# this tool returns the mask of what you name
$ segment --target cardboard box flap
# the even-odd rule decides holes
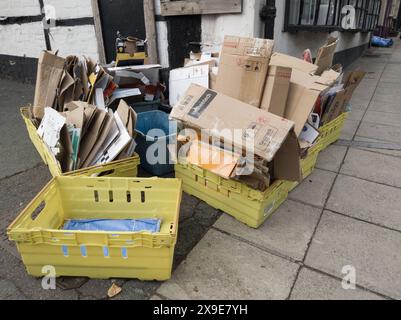
[[[316,102],[320,94],[329,89],[329,87],[315,81],[325,82],[320,77],[312,76],[304,72],[294,69],[293,69],[289,93],[287,101],[286,114],[285,118],[295,122],[295,132],[298,137],[302,131],[304,126],[308,119],[310,114],[313,110]]]
[[[318,68],[317,66],[301,59],[287,55],[279,53],[274,53],[271,58],[270,63],[270,65],[280,66],[287,67],[301,71],[302,71],[309,74],[314,74]]]
[[[199,129],[206,129],[210,135],[245,151],[247,147],[254,146],[254,153],[260,157],[270,162],[286,139],[289,133],[294,127],[294,123],[286,119],[277,116],[232,98],[200,86],[192,84],[181,100],[172,110],[170,117],[183,122],[189,126]]]
[[[226,54],[231,55],[249,56],[270,58],[272,54],[273,49],[274,45],[274,41],[272,40],[257,38],[252,38],[233,36],[225,36],[225,38],[222,47],[222,55]]]
[[[318,51],[317,57],[315,63],[318,67],[318,69],[316,72],[317,76],[318,75],[322,74],[322,72],[331,68],[333,64],[333,60],[335,52],[337,47],[338,42],[338,38],[330,37],[325,45],[321,47]]]
[[[38,107],[54,107],[57,95],[57,90],[62,77],[64,71],[64,67],[65,59],[58,56],[49,51],[45,51],[41,53],[38,62],[38,68],[36,82],[34,101],[34,105]]]
[[[300,155],[300,148],[297,136],[294,131],[291,131],[282,146],[278,151],[274,159],[274,177],[279,180],[298,181],[302,181],[302,171],[299,159]]]

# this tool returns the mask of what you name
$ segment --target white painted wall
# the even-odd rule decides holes
[[[56,19],[67,19],[87,17],[93,17],[92,9],[91,0],[44,0],[44,5],[53,6],[56,10]]]
[[[0,0],[0,17],[6,17],[29,16],[34,16],[40,14],[40,8],[38,0]]]
[[[42,22],[37,22],[33,23],[28,23],[20,25],[15,24],[11,25],[0,25],[0,54],[15,56],[38,57],[42,50],[46,49]]]
[[[275,22],[275,30],[274,34],[275,44],[275,51],[284,53],[295,56],[302,57],[302,54],[305,49],[309,48],[315,57],[320,46],[324,44],[330,33],[326,32],[301,32],[293,33],[283,32],[284,27],[285,7],[285,1],[280,0],[276,1],[277,15]],[[356,47],[368,43],[370,39],[370,33],[334,32],[332,35],[339,37],[339,44],[337,48],[337,52]]]
[[[263,37],[264,33],[264,25],[259,16],[260,11],[266,0],[243,0],[243,10],[242,14],[206,15],[202,17],[202,42],[213,45],[212,50],[219,50],[225,35],[235,35],[253,37]],[[274,36],[275,42],[275,50],[279,52],[301,57],[304,50],[307,48],[311,49],[313,54],[315,55],[319,47],[324,44],[329,34],[324,32],[298,32],[293,34],[284,32],[285,0],[276,0],[277,15],[275,22],[275,32]],[[332,34],[338,36],[340,40],[337,51],[341,51],[364,44],[369,42],[370,37],[369,33],[356,33],[346,32],[338,33]]]
[[[0,25],[0,54],[16,56],[24,56],[37,58],[42,50],[46,49],[43,26],[42,22],[37,22],[18,25]],[[50,41],[52,50],[59,50],[59,56],[76,55],[87,55],[98,61],[98,54],[97,43],[94,26],[92,25],[83,25],[85,26],[63,27],[58,27],[50,28]],[[44,6],[53,6],[56,19],[69,19],[89,17],[93,17],[91,0],[44,0]],[[0,16],[10,17],[27,16],[36,16],[41,14],[38,0],[0,0]],[[51,18],[55,18],[52,14]]]
[[[63,57],[70,55],[76,55],[80,56],[85,55],[90,57],[98,61],[97,39],[96,41],[94,26],[92,25],[83,25],[85,26],[63,27],[58,27],[50,29],[51,36],[50,37],[52,50],[59,50],[59,55]]]
[[[261,37],[263,34],[263,24],[259,16],[260,11],[265,1],[263,0],[243,0],[243,10],[242,14],[232,14],[210,15],[206,15],[202,16],[202,43],[208,44],[212,45],[211,50],[219,50],[225,35],[235,35],[247,37]]]
[[[168,68],[169,66],[168,47],[168,36],[167,23],[164,21],[156,21],[157,44],[158,50],[158,56],[159,64],[164,68]],[[160,15],[161,13],[161,7],[160,0],[154,0],[154,3],[155,15]]]

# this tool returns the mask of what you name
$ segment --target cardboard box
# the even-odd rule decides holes
[[[338,73],[333,72],[327,73],[324,78],[313,74],[317,71],[317,66],[302,60],[283,54],[276,53],[272,55],[271,64],[285,67],[292,68],[290,87],[288,95],[285,116],[285,118],[295,122],[295,132],[298,137],[301,133],[305,124],[314,108],[316,102],[321,94],[325,92],[334,82],[338,77]]]
[[[269,68],[266,82],[261,105],[261,109],[269,112],[281,117],[284,117],[285,115],[286,106],[288,94],[290,88],[290,84],[292,69],[287,67],[278,66],[270,65]]]
[[[209,65],[201,65],[199,66],[188,67],[175,69],[170,71],[169,84],[169,93],[170,105],[173,106],[178,103],[181,97],[186,91],[192,83],[201,85],[205,87],[209,86]]]
[[[219,66],[219,72],[217,77],[216,86],[217,91],[256,107],[260,107],[263,92],[270,58],[272,53],[274,43],[272,40],[253,38],[244,38],[233,36],[226,36],[223,44]]]
[[[186,125],[193,128],[208,130],[209,135],[222,141],[226,144],[231,144],[235,149],[244,150],[253,140],[254,154],[270,162],[275,161],[275,178],[287,180],[299,180],[302,176],[299,161],[300,150],[297,137],[293,131],[294,127],[294,122],[282,118],[225,95],[200,86],[192,84],[180,101],[173,109],[171,113],[171,118],[182,121]]]
[[[334,37],[329,37],[329,38],[326,44],[320,48],[319,48],[317,56],[315,63],[318,67],[318,68],[315,74],[317,75],[321,75],[325,70],[329,70],[332,67],[334,55],[337,47],[338,41],[338,39]]]
[[[271,58],[270,63],[271,65],[287,67],[289,68],[298,70],[306,73],[312,75],[317,71],[318,67],[318,66],[315,65],[301,59],[291,56],[280,53],[274,53]]]

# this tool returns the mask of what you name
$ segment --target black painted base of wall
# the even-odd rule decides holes
[[[35,83],[36,79],[37,67],[38,59],[34,58],[23,57],[4,55],[0,54],[0,78],[14,80],[26,83]]]
[[[334,56],[334,61],[333,59],[334,64],[338,64],[338,63],[342,64],[344,68],[348,67],[350,65],[361,56],[362,56],[365,50],[369,47],[369,43],[367,43],[360,46],[351,48],[343,51],[337,52]]]

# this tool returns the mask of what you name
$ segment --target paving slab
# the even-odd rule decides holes
[[[289,199],[300,201],[304,203],[309,204],[314,206],[323,207],[335,178],[336,174],[325,170],[315,169],[313,173],[292,191],[289,195]]]
[[[389,113],[380,111],[374,111],[368,110],[363,120],[363,122],[368,122],[380,124],[384,125],[395,126],[401,127],[401,113]]]
[[[351,119],[347,119],[343,127],[340,138],[346,140],[352,140],[358,128],[360,121],[353,120]]]
[[[382,112],[395,113],[401,113],[401,102],[400,104],[401,97],[400,99],[389,102],[377,101],[373,100],[369,106],[369,110]]]
[[[267,249],[282,255],[290,257],[299,261],[302,261],[315,228],[321,214],[321,210],[295,201],[287,200],[259,229],[255,230],[248,227],[228,215],[224,215],[216,222],[214,226],[223,231],[252,243],[259,247]]]
[[[354,290],[345,290],[342,286],[342,281],[333,278],[324,274],[306,268],[302,268],[299,274],[290,298],[292,300],[383,300],[384,298],[368,291],[358,288]]]
[[[330,145],[330,146],[321,152],[319,154],[318,160],[316,166],[318,169],[322,169],[335,172],[338,172],[343,161],[344,160],[347,149],[346,147],[342,146],[334,145]]]
[[[341,173],[384,184],[401,188],[401,158],[357,149],[351,148],[347,155],[342,168]]]
[[[399,254],[401,245],[401,233],[397,231],[393,231],[364,222],[325,211],[323,215],[307,255],[305,264],[315,269],[323,271],[339,278],[343,278],[342,270],[344,266],[351,266],[355,268],[356,274],[356,283],[360,286],[389,297],[396,299],[401,299],[401,255]]]
[[[401,231],[401,217],[400,213],[401,203],[401,189],[387,186],[347,176],[339,175],[335,183],[330,197],[326,206],[327,209],[342,213],[353,217],[377,224]]]
[[[377,144],[378,143],[383,146],[382,148],[362,147],[358,147],[358,149],[360,149],[364,150],[378,153],[392,156],[401,157],[401,143],[397,142],[386,141],[356,136],[354,141],[367,142],[373,143]],[[394,144],[396,149],[392,149]]]
[[[171,280],[163,284],[157,292],[168,299],[223,299],[227,300],[252,299],[260,300],[279,299],[287,299],[298,269],[298,265],[263,251],[246,243],[237,240],[216,230],[211,229],[175,271]]]
[[[357,132],[356,136],[366,138],[374,139],[374,140],[391,142],[396,143],[401,143],[401,126],[391,126],[382,124],[362,122]],[[354,140],[358,141],[357,139]]]

